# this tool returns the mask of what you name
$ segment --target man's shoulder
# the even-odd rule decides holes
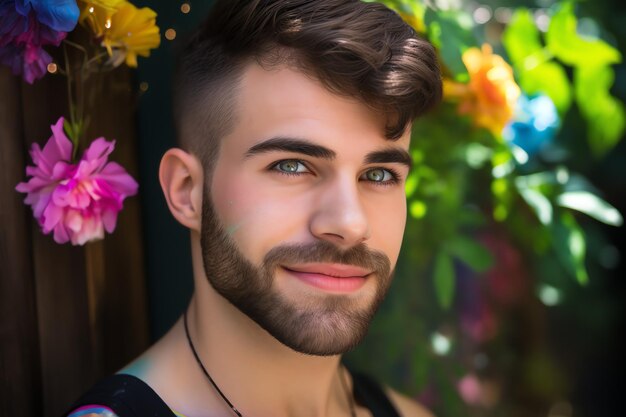
[[[119,417],[111,409],[105,406],[99,405],[89,405],[85,406],[79,407],[69,413],[66,417]]]
[[[102,379],[80,397],[65,415],[67,417],[132,417],[146,415],[164,417],[174,417],[175,415],[152,388],[141,379],[132,375],[118,373]]]
[[[433,413],[413,399],[398,392],[386,386],[385,390],[390,400],[396,408],[399,413],[402,417],[435,417]]]

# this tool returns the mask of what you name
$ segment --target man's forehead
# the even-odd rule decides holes
[[[342,96],[332,92],[316,79],[292,66],[276,66],[269,69],[252,62],[246,68],[242,75],[235,97],[236,130],[254,130],[267,131],[266,134],[250,137],[250,146],[276,136],[300,138],[315,142],[325,133],[331,133],[332,129],[345,134],[349,130],[350,134],[365,136],[378,139],[378,148],[401,148],[408,149],[410,140],[410,125],[399,139],[388,140],[385,135],[386,117],[362,101],[352,97]],[[338,144],[342,137],[336,137]]]

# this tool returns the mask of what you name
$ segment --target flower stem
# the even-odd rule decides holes
[[[88,57],[88,52],[82,46],[68,40],[64,40],[63,50],[65,62],[65,73],[67,80],[67,89],[69,109],[69,116],[70,122],[65,131],[73,144],[72,161],[75,161],[78,153],[80,139],[84,130],[84,82],[89,62]],[[72,66],[67,49],[67,45],[79,50],[83,53],[83,59],[79,72],[73,71]]]

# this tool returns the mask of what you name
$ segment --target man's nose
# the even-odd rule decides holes
[[[318,195],[313,208],[313,213],[310,223],[311,233],[316,237],[330,242],[341,247],[348,248],[364,242],[370,238],[370,226],[359,192],[359,183],[353,179],[345,178],[338,178],[334,181],[325,185]]]

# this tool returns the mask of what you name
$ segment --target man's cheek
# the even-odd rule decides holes
[[[274,247],[294,239],[298,228],[305,221],[295,219],[299,210],[285,210],[285,206],[277,202],[267,200],[262,203],[240,203],[240,210],[234,211],[228,216],[228,220],[224,223],[226,231],[237,244],[238,248],[248,256],[250,260],[260,262],[264,255]]]

